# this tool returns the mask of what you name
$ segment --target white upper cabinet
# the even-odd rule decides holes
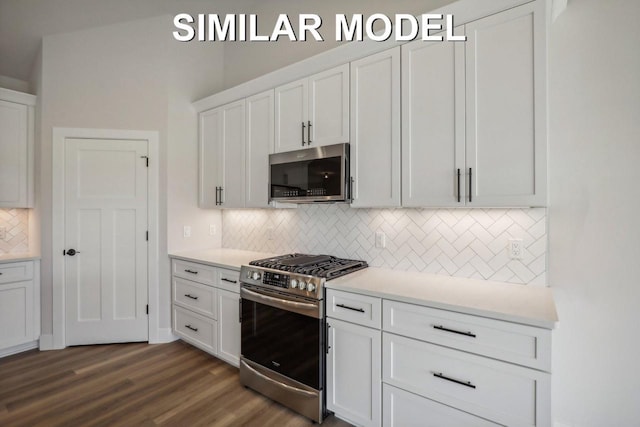
[[[465,106],[464,83],[464,44],[449,42],[428,42],[418,41],[402,46],[402,205],[409,207],[442,206],[456,206],[464,204],[464,186],[463,175],[458,179],[458,171],[463,174],[465,158],[464,122]]]
[[[243,99],[200,114],[200,135],[199,139],[200,159],[199,178],[200,182],[199,191],[199,206],[203,208],[239,208],[244,207],[245,180],[244,174],[245,152],[245,100]]]
[[[544,2],[537,1],[467,24],[464,30],[468,38],[466,45],[466,164],[467,180],[471,183],[467,193],[468,206],[546,206],[547,171],[546,20]]]
[[[0,208],[24,208],[33,207],[34,181],[34,133],[35,121],[34,116],[35,96],[0,88]]]
[[[257,208],[268,207],[269,154],[273,152],[274,136],[274,91],[270,90],[246,99],[246,128],[245,175],[246,179],[245,198],[245,207]]]
[[[350,146],[353,207],[400,207],[400,141],[400,46],[364,58],[351,63],[351,142]]]
[[[403,46],[403,165],[403,207],[421,207],[479,206],[484,207],[513,206],[546,206],[547,143],[546,120],[546,35],[544,2],[534,2],[469,23],[455,30],[457,34],[464,32],[468,39],[466,43],[434,43],[414,42]]]
[[[275,152],[282,152],[295,150],[310,146],[321,146],[347,142],[349,138],[349,64],[343,65],[279,87],[275,89]]]

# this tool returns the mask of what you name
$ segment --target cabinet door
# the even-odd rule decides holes
[[[383,384],[383,426],[388,427],[496,427],[499,425],[453,408],[388,385]]]
[[[269,185],[269,154],[273,153],[274,135],[274,91],[270,90],[246,99],[246,130],[245,175],[246,179],[245,198],[245,207],[259,208],[268,207]]]
[[[199,207],[204,208],[216,208],[217,194],[217,187],[221,185],[220,166],[221,161],[220,154],[223,134],[222,119],[222,108],[217,108],[204,112],[200,113],[199,120]]]
[[[328,317],[328,335],[329,350],[327,360],[327,407],[340,417],[357,425],[366,426],[379,426],[381,421],[381,331],[333,319]]]
[[[240,298],[239,294],[220,289],[218,289],[218,357],[237,367],[239,366],[240,344],[240,329],[239,308]]]
[[[546,202],[546,46],[544,2],[533,2],[468,24],[465,29],[468,40],[466,44],[466,118],[467,175],[467,183],[471,182],[467,197],[468,204],[482,206],[544,206]]]
[[[29,173],[28,166],[28,124],[28,106],[0,100],[0,207],[28,207],[29,203],[28,198]]]
[[[33,281],[23,281],[0,285],[0,349],[2,349],[29,342],[34,340],[33,285]]]
[[[311,123],[310,136],[307,140],[307,144],[311,146],[321,146],[349,142],[349,64],[343,65],[315,75],[309,78],[309,116],[307,124]]]
[[[396,207],[400,205],[400,48],[398,47],[362,59],[351,63],[351,174],[353,181],[352,207]]]
[[[402,205],[409,207],[422,207],[465,206],[464,168],[465,161],[464,118],[465,111],[464,76],[464,43],[428,43],[418,41],[402,46]]]
[[[282,152],[295,150],[305,148],[308,137],[307,130],[308,106],[308,79],[303,79],[279,87],[275,89],[275,152]]]
[[[228,208],[240,208],[244,207],[244,186],[245,180],[244,173],[245,167],[244,162],[245,158],[244,154],[245,138],[245,99],[226,105],[222,109],[222,121],[223,125],[222,148],[221,157],[223,161],[220,167],[222,169],[221,196],[221,207]]]

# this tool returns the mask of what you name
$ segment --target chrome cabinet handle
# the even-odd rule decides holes
[[[365,313],[365,310],[361,308],[356,308],[344,305],[345,304],[336,304],[336,308],[337,307],[354,311]]]
[[[196,275],[198,274],[198,271],[195,271],[188,269],[183,270],[187,273],[188,273]]]
[[[474,338],[476,338],[475,334],[471,332],[466,332],[452,329],[444,327],[443,325],[432,325],[433,328],[439,330],[451,333],[467,336]]]
[[[221,278],[221,280],[227,282],[235,284],[238,282],[235,280],[233,280],[225,278]]]
[[[191,299],[196,300],[200,299],[199,298],[198,296],[194,296],[190,294],[185,294],[184,296]]]
[[[185,325],[185,328],[189,329],[195,332],[199,331],[198,330],[198,328],[196,328],[192,327],[189,323],[189,325]]]
[[[310,145],[312,143],[311,136],[311,131],[312,125],[310,121],[308,121],[307,136],[308,134],[307,141],[307,145]]]
[[[470,382],[468,381],[463,381],[459,380],[446,376],[441,373],[433,373],[433,376],[438,378],[458,384],[474,389],[477,387]]]

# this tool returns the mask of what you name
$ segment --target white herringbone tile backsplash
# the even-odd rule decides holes
[[[301,205],[296,209],[258,210],[235,210],[223,211],[223,247],[282,254],[292,252],[333,255],[341,257],[367,260],[370,266],[516,283],[546,285],[546,208],[526,209],[354,209],[345,204],[319,204],[315,205]],[[521,260],[512,260],[508,257],[507,246],[510,238],[522,239],[525,249]],[[375,234],[378,230],[386,233],[386,249],[375,248]]]
[[[6,234],[4,239],[0,239],[0,255],[5,254],[24,253],[29,251],[29,209],[0,209],[0,227],[4,227]]]

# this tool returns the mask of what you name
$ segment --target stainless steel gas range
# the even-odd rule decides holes
[[[341,259],[326,255],[308,255],[296,253],[254,261],[241,267],[241,346],[240,375],[241,383],[257,391],[315,421],[321,423],[326,414],[325,387],[326,326],[324,316],[324,285],[327,281],[367,267],[367,263],[363,261]]]

